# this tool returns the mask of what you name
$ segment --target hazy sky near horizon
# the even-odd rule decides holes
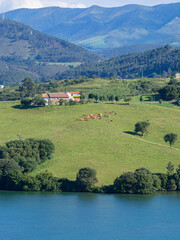
[[[112,1],[106,0],[0,0],[0,13],[15,9],[22,8],[40,8],[44,7],[55,6],[73,8],[83,8],[88,7],[93,5],[97,5],[105,7],[112,7],[121,6],[129,4],[138,4],[150,6],[160,4],[166,4],[171,3],[180,2],[180,0],[110,0]]]

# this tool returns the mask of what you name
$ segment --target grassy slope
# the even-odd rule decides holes
[[[24,138],[34,137],[35,138],[49,138],[55,143],[56,151],[52,159],[47,161],[36,170],[33,174],[47,169],[55,174],[56,176],[74,179],[79,168],[87,166],[95,168],[97,171],[100,184],[111,183],[116,176],[125,171],[134,170],[140,167],[146,167],[155,172],[165,172],[167,163],[171,161],[177,166],[180,162],[180,140],[171,148],[163,142],[163,137],[166,133],[173,132],[180,134],[180,112],[178,107],[169,108],[153,104],[133,104],[130,106],[124,106],[101,103],[102,104],[95,104],[72,106],[63,106],[39,108],[23,110],[12,108],[10,104],[0,104],[0,122],[1,126],[0,145],[10,140],[17,139],[17,134],[22,134]],[[134,136],[130,134],[124,133],[124,131],[134,131],[134,125],[137,121],[141,121],[149,119],[151,123],[148,134],[142,138],[138,136]],[[111,115],[110,119],[115,119],[111,123],[108,119],[94,120],[87,122],[75,121],[84,114],[95,113],[105,113],[113,110],[118,112],[118,115]]]
[[[81,91],[85,94],[87,94],[92,93],[100,95],[106,95],[110,94],[119,95],[123,96],[124,95],[132,94],[129,89],[129,84],[138,81],[144,82],[148,81],[153,83],[153,85],[158,87],[159,88],[164,87],[165,83],[169,82],[170,78],[164,79],[155,79],[149,78],[129,80],[113,79],[100,78],[92,79],[90,78],[85,82],[77,84],[67,86],[63,86],[63,84],[59,89],[59,91]]]

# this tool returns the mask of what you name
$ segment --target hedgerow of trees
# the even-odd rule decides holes
[[[103,193],[142,194],[149,194],[161,191],[180,191],[180,164],[176,170],[174,166],[170,161],[167,165],[167,173],[161,173],[155,174],[145,168],[140,168],[132,172],[125,172],[115,179],[112,185],[96,186],[97,181],[96,172],[95,170],[88,167],[80,169],[77,174],[75,182],[65,178],[59,178],[55,177],[50,173],[46,171],[39,174],[33,177],[28,175],[21,170],[17,164],[13,161],[9,162],[6,160],[0,160],[0,189],[3,190],[31,191],[39,191],[74,192],[86,192]]]

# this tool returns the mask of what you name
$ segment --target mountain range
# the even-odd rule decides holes
[[[174,3],[172,4],[165,4],[157,5],[152,7],[132,4],[121,7],[106,8],[98,6],[94,6],[87,8],[75,9],[55,7],[51,7],[39,9],[19,9],[8,12],[1,16],[24,23],[40,31],[54,36],[77,44],[91,50],[101,50],[140,44],[156,44],[163,45],[171,43],[174,45],[179,45],[180,41],[180,3]]]

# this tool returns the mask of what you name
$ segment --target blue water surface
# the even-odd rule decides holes
[[[176,240],[180,240],[180,193],[163,194],[153,195],[127,195],[75,193],[38,193],[16,192],[0,191],[0,240]]]

